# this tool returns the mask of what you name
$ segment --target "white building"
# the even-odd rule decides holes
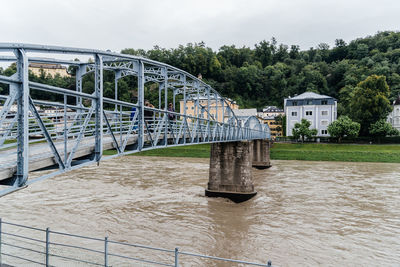
[[[391,113],[389,113],[388,117],[388,121],[395,129],[400,130],[400,95],[393,103],[393,109]]]
[[[311,122],[310,129],[317,129],[318,131],[317,136],[329,136],[327,129],[328,125],[337,119],[337,102],[335,98],[310,92],[306,92],[302,94],[291,98],[284,98],[284,107],[286,118],[286,136],[292,136],[292,130],[296,123],[300,123],[302,119],[306,119]]]

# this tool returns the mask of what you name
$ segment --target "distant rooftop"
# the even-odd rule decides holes
[[[289,98],[287,99],[294,100],[311,99],[328,99],[334,98],[329,96],[323,95],[322,95],[312,92],[306,92],[297,96]]]
[[[283,109],[281,109],[275,106],[268,106],[264,108],[263,107],[263,112],[283,112]]]
[[[65,67],[60,64],[41,63],[31,63],[30,62],[29,67],[34,68],[51,69],[66,69],[66,67]]]
[[[194,95],[188,97],[187,100],[187,101],[200,100],[208,100],[208,96],[206,96],[202,95],[198,96],[194,94]],[[222,99],[226,99],[224,100],[233,104],[236,104],[236,101],[229,98],[224,98],[220,96],[219,96],[217,98],[220,102],[221,100]],[[215,101],[215,97],[214,96],[210,96],[210,101]],[[179,100],[182,102],[185,100]]]
[[[257,109],[255,108],[251,108],[253,109],[237,109],[232,110],[235,115],[235,116],[240,117],[246,117],[253,116],[257,116]]]

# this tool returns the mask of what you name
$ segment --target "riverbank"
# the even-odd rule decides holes
[[[290,160],[326,161],[364,162],[377,162],[400,163],[400,145],[379,145],[375,144],[371,145],[347,144],[319,144],[315,143],[311,144],[297,144],[275,143],[271,151],[271,159]]]
[[[356,162],[377,162],[400,163],[400,145],[376,145],[340,144],[322,144],[318,143],[308,144],[300,144],[274,143],[271,149],[271,160],[295,160],[318,161],[333,161]],[[200,145],[182,146],[151,150],[133,154],[135,156],[149,156],[174,157],[209,158],[210,152],[210,144],[202,144]],[[104,154],[109,155],[115,154],[115,151],[105,151]]]

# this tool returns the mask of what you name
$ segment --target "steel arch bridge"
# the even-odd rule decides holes
[[[10,76],[0,75],[0,165],[0,196],[16,191],[34,182],[107,158],[158,148],[194,144],[260,139],[270,138],[269,126],[261,124],[256,117],[240,118],[236,117],[232,110],[232,103],[222,96],[209,85],[187,72],[166,64],[140,57],[97,50],[13,43],[0,43],[0,62],[15,63],[16,72]],[[69,67],[76,73],[70,78],[75,79],[75,88],[62,88],[29,80],[29,64],[38,64],[48,68]],[[129,79],[133,101],[128,102],[120,100],[118,84]],[[105,74],[109,76],[111,71],[114,89],[112,98],[104,94]],[[158,90],[158,103],[154,106],[148,104],[145,100],[149,90]],[[30,172],[47,168],[54,171],[33,179],[27,179]],[[117,154],[110,156],[102,156],[105,149],[115,149]],[[83,90],[85,81],[92,81],[89,91]],[[71,60],[80,56],[83,60]],[[171,102],[173,109],[167,107]]]

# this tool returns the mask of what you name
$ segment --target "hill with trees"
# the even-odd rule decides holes
[[[347,44],[343,39],[336,39],[334,47],[329,47],[327,43],[322,43],[313,48],[303,51],[296,45],[278,44],[274,37],[269,41],[261,41],[253,47],[237,47],[233,45],[225,45],[214,51],[202,42],[168,49],[157,46],[147,51],[140,49],[136,50],[131,48],[123,49],[122,53],[142,56],[169,64],[184,70],[196,76],[201,73],[204,81],[210,84],[224,96],[231,98],[237,101],[241,108],[252,107],[262,108],[267,105],[274,105],[282,107],[284,98],[310,91],[338,98],[338,115],[346,115],[359,122],[364,119],[365,103],[357,100],[368,98],[365,91],[368,86],[375,84],[379,87],[372,90],[381,93],[380,101],[386,105],[380,109],[375,107],[380,114],[371,114],[367,125],[361,125],[362,132],[367,133],[369,125],[379,119],[385,118],[390,110],[390,104],[400,93],[400,32],[387,31],[354,40]],[[30,79],[36,81],[71,89],[75,89],[75,82],[73,77],[48,76],[43,73],[38,77],[30,73]],[[121,100],[132,101],[131,90],[137,86],[135,80],[131,77],[127,77],[119,81],[119,95]],[[114,78],[112,73],[106,72],[104,76],[104,94],[109,97],[114,97]],[[88,75],[83,82],[83,92],[92,92],[94,84],[94,75]],[[145,87],[151,100],[156,101],[158,92],[149,85]],[[0,68],[0,74],[9,76],[16,72],[15,64],[4,70]],[[0,89],[0,93],[6,89],[4,84]],[[74,73],[74,69],[70,69],[70,73]],[[359,108],[364,109],[360,112]]]
[[[143,50],[125,49],[121,53],[138,55],[167,63],[187,71],[196,76],[201,73],[204,80],[209,83],[223,95],[234,99],[243,107],[255,107],[260,108],[266,105],[276,105],[282,107],[284,98],[309,91],[327,95],[337,98],[339,103],[339,115],[348,115],[350,111],[348,106],[350,98],[358,84],[372,74],[385,76],[390,89],[389,100],[393,100],[400,92],[400,32],[385,31],[371,36],[354,40],[348,44],[341,39],[336,39],[334,47],[330,48],[328,44],[322,43],[315,48],[300,52],[299,46],[280,44],[273,38],[269,41],[261,41],[252,48],[246,47],[237,48],[233,45],[220,47],[218,51],[214,51],[203,43],[182,45],[173,49],[165,49],[157,46],[147,51]]]

